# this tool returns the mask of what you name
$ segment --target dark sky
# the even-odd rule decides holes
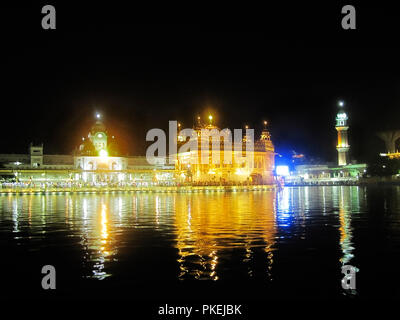
[[[45,143],[45,153],[57,154],[70,153],[88,131],[97,110],[102,113],[110,132],[116,136],[126,154],[145,154],[145,133],[153,127],[167,128],[168,120],[178,120],[189,128],[198,114],[205,116],[211,109],[220,127],[240,128],[247,123],[259,133],[262,120],[268,120],[277,151],[283,153],[294,150],[332,162],[336,156],[334,121],[337,100],[344,99],[350,118],[350,140],[353,158],[363,160],[384,149],[375,133],[386,128],[400,128],[400,90],[398,37],[399,23],[390,7],[376,11],[357,7],[357,31],[345,31],[340,28],[341,5],[303,5],[299,7],[219,7],[203,4],[191,7],[159,7],[155,3],[147,7],[128,7],[115,4],[101,7],[63,6],[55,4],[57,12],[57,30],[41,30],[41,3],[27,7],[2,8],[1,30],[2,56],[0,64],[3,81],[1,87],[1,130],[0,153],[25,153],[31,141]]]

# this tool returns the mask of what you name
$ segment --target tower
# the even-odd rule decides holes
[[[262,163],[263,179],[263,183],[270,184],[274,183],[273,173],[275,166],[275,149],[273,144],[271,140],[271,135],[267,127],[267,121],[263,121],[264,126],[258,143],[261,143],[263,147],[261,150],[263,150],[264,157],[264,161]]]
[[[92,127],[90,131],[88,136],[95,148],[96,152],[100,153],[103,152],[107,152],[107,144],[108,136],[107,131],[105,126],[101,120],[101,116],[100,114],[96,114],[96,118],[97,118],[96,122]]]
[[[268,151],[275,153],[274,152],[274,146],[271,140],[271,136],[269,131],[267,128],[267,121],[265,121],[263,122],[264,126],[260,137],[260,141],[262,141],[265,146],[265,150]]]
[[[37,168],[43,165],[43,144],[39,145],[36,146],[31,143],[30,146],[29,151],[30,149],[30,155],[31,167]]]
[[[337,145],[338,157],[338,166],[346,166],[349,162],[349,151],[350,147],[348,143],[348,131],[349,127],[347,122],[348,118],[347,114],[342,109],[337,113],[336,120],[336,125],[335,127],[338,133]],[[343,107],[344,103],[340,101],[338,106]]]

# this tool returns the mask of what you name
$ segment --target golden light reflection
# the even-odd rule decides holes
[[[88,276],[101,280],[102,280],[111,275],[106,269],[105,263],[112,261],[112,257],[116,254],[115,242],[110,235],[113,231],[110,231],[110,219],[109,215],[111,214],[109,208],[115,207],[115,204],[119,205],[119,199],[114,198],[112,203],[107,197],[103,197],[99,206],[98,216],[94,210],[95,217],[85,217],[89,220],[84,239],[87,249],[88,263],[93,264],[92,271],[92,275]],[[86,202],[83,202],[83,211],[90,211]],[[118,210],[115,210],[114,214],[118,216]]]
[[[340,258],[340,262],[344,265],[348,264],[354,256],[351,252],[355,249],[352,245],[352,237],[351,218],[350,197],[348,188],[340,187],[339,202],[339,219],[340,225],[339,229],[340,233],[340,244],[343,254],[344,255]]]
[[[84,221],[83,222],[85,226],[87,224],[88,214],[88,203],[87,199],[83,199],[83,219]]]
[[[159,225],[160,221],[160,208],[161,204],[160,201],[161,201],[159,196],[156,196],[155,199],[155,208],[156,214],[155,218],[156,220],[156,224]]]
[[[219,194],[200,197],[189,195],[176,195],[175,220],[177,237],[178,261],[180,269],[179,279],[185,279],[189,278],[218,280],[220,276],[218,272],[218,263],[222,255],[225,259],[235,251],[235,256],[241,255],[241,262],[247,264],[249,277],[253,276],[255,272],[254,268],[256,256],[260,259],[264,259],[265,269],[264,277],[270,278],[273,260],[273,253],[277,229],[275,219],[274,192],[263,193]],[[232,268],[239,267],[233,263]]]
[[[107,212],[107,208],[105,204],[103,202],[101,212],[101,242],[104,244],[108,243],[107,242],[108,234],[107,223],[108,225]]]
[[[65,222],[68,223],[69,217],[69,204],[68,197],[65,197]]]
[[[223,193],[213,193],[207,194],[142,194],[133,196],[97,195],[34,196],[9,200],[10,214],[14,231],[18,232],[28,220],[44,234],[46,223],[64,223],[65,229],[73,231],[75,235],[78,228],[84,266],[83,277],[92,278],[101,280],[113,275],[111,267],[121,253],[119,248],[127,245],[123,235],[139,233],[150,228],[170,236],[160,241],[172,241],[166,245],[176,244],[178,257],[176,258],[180,279],[193,278],[219,280],[225,273],[220,268],[229,268],[234,273],[247,272],[249,277],[260,275],[270,279],[274,255],[277,228],[275,220],[275,192]],[[148,236],[146,231],[142,236]],[[47,211],[42,211],[43,206]]]
[[[33,197],[32,194],[29,198],[28,209],[28,225],[31,226],[32,224],[32,201]]]

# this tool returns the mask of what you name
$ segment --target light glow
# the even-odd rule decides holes
[[[107,158],[108,156],[108,152],[106,150],[102,149],[101,151],[100,149],[99,156],[102,158]]]
[[[339,113],[337,116],[338,119],[343,120],[347,119],[347,114],[343,112],[344,113]]]
[[[280,165],[276,167],[276,171],[277,175],[282,176],[289,176],[289,167],[285,165]]]
[[[235,172],[235,174],[240,175],[247,175],[247,172],[244,170],[240,168],[237,168]]]

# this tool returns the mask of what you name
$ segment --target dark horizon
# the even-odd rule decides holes
[[[379,47],[380,34],[376,30],[371,37],[371,45],[379,45],[373,49],[366,47],[365,32],[375,28],[362,28],[340,42],[347,48],[338,47],[337,36],[344,36],[340,31],[323,29],[318,32],[308,25],[295,30],[296,20],[284,28],[280,37],[270,32],[269,25],[258,20],[250,24],[235,24],[229,20],[224,24],[193,24],[143,23],[144,19],[124,20],[122,15],[115,21],[99,14],[86,15],[82,12],[72,12],[64,7],[57,7],[58,23],[55,33],[45,32],[32,17],[16,28],[13,38],[9,33],[5,37],[7,52],[1,63],[4,76],[2,117],[8,121],[1,128],[2,137],[11,137],[0,141],[0,153],[25,153],[31,142],[43,142],[46,154],[69,154],[80,142],[81,137],[87,134],[96,111],[103,114],[106,125],[118,140],[124,154],[145,155],[145,134],[151,127],[167,128],[169,120],[178,120],[186,127],[191,127],[195,117],[211,110],[219,127],[242,128],[246,124],[260,132],[263,120],[268,120],[277,153],[288,153],[292,150],[327,162],[336,160],[336,132],[334,126],[338,100],[344,100],[350,119],[350,141],[352,158],[363,161],[384,149],[384,143],[375,134],[381,130],[400,127],[396,118],[400,97],[400,79],[395,60],[398,48],[384,54]],[[34,13],[40,18],[35,6],[24,11],[26,15]],[[322,30],[328,32],[329,37],[321,37]],[[36,29],[27,27],[29,23],[35,23]],[[339,17],[329,15],[330,21]]]

